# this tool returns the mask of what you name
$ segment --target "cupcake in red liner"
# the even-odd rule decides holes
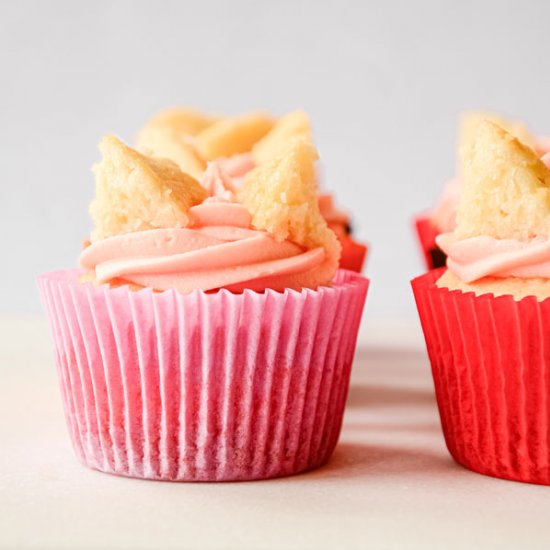
[[[185,172],[201,180],[209,162],[215,161],[224,172],[236,182],[241,182],[248,172],[257,165],[268,162],[282,153],[297,139],[311,140],[311,129],[308,115],[302,111],[293,111],[275,120],[264,112],[254,112],[232,117],[214,116],[183,108],[165,110],[153,117],[140,131],[137,138],[137,148],[146,153],[171,159]],[[340,268],[361,272],[364,266],[368,248],[353,238],[349,215],[335,206],[332,195],[318,191],[319,209],[330,227],[336,234],[342,247]]]
[[[414,218],[413,223],[417,239],[421,250],[424,263],[427,269],[434,269],[445,266],[446,256],[444,252],[435,241],[435,237],[442,233],[452,232],[456,226],[456,213],[461,187],[460,178],[454,178],[446,183],[441,194],[432,210]],[[550,139],[545,136],[533,136],[523,123],[515,120],[508,120],[499,115],[493,113],[473,112],[465,112],[460,116],[459,140],[459,147],[470,142],[481,119],[487,119],[492,121],[535,151],[540,158],[550,151]]]
[[[448,449],[457,462],[476,472],[506,479],[550,485],[550,420],[547,404],[550,399],[550,357],[546,343],[550,327],[550,160],[546,156],[541,160],[533,150],[490,121],[483,119],[462,151],[462,191],[458,207],[456,231],[437,236],[437,243],[447,255],[447,269],[434,270],[411,281],[431,363],[441,421]]]
[[[291,475],[318,467],[329,459],[339,436],[358,330],[369,282],[358,274],[338,269],[339,242],[320,216],[316,201],[313,163],[317,153],[308,142],[297,143],[279,158],[256,167],[242,184],[233,180],[214,162],[200,184],[168,161],[143,156],[110,136],[100,144],[104,159],[96,167],[96,195],[90,211],[95,225],[90,243],[79,258],[84,270],[60,271],[39,276],[38,285],[51,330],[67,423],[75,452],[84,465],[109,473],[140,478],[179,481],[252,480]],[[276,201],[283,193],[285,203]]]

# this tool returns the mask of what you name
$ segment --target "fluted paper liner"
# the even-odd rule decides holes
[[[539,302],[533,296],[516,302],[511,296],[494,297],[491,293],[476,297],[474,293],[439,289],[434,284],[445,270],[439,269],[414,279],[412,285],[431,363],[442,426],[448,449],[456,461],[468,468],[483,474],[513,480],[550,485],[550,300]]]
[[[439,232],[427,216],[420,216],[414,219],[414,224],[418,240],[426,267],[428,270],[444,267],[446,263],[446,254],[437,246],[435,239],[439,233]]]
[[[184,481],[249,480],[289,475],[317,467],[328,461],[339,436],[358,330],[369,282],[353,272],[339,270],[332,286],[313,290],[233,294],[224,290],[212,293],[197,291],[184,295],[174,291],[156,292],[78,283],[78,270],[42,274],[37,281],[52,333],[67,423],[76,454],[86,466],[110,473],[141,478]]]

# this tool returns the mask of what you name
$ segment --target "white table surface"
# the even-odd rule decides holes
[[[259,482],[237,483],[185,484],[143,481],[115,477],[86,469],[74,458],[65,428],[46,322],[38,317],[2,317],[0,321],[0,548],[259,548],[351,548],[543,548],[550,549],[550,488],[492,479],[465,470],[454,463],[447,452],[440,429],[427,360],[418,322],[363,321],[341,440],[330,463],[319,470],[291,478]]]

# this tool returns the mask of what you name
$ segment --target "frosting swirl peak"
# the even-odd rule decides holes
[[[466,284],[488,276],[499,277],[540,278],[550,278],[550,240],[542,236],[523,241],[516,239],[498,239],[487,236],[479,236],[460,240],[452,233],[445,233],[436,237],[437,244],[447,255],[447,267]]]
[[[203,185],[211,197],[189,210],[189,226],[184,228],[163,228],[132,232],[96,241],[84,249],[80,257],[80,263],[83,268],[94,271],[98,282],[106,282],[116,279],[161,291],[172,288],[182,292],[190,292],[195,289],[207,291],[221,288],[236,291],[246,288],[259,291],[269,288],[282,291],[286,288],[300,289],[304,287],[314,288],[320,284],[315,270],[325,261],[325,251],[321,246],[309,250],[288,240],[278,241],[268,232],[251,228],[251,215],[243,205],[232,201],[236,190],[232,179],[215,163],[211,163],[204,177]]]

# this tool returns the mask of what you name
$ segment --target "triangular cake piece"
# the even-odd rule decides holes
[[[201,179],[206,167],[206,163],[200,158],[192,144],[186,139],[186,135],[167,126],[155,125],[151,125],[143,128],[140,132],[136,142],[136,146],[139,151],[146,155],[169,159],[176,163],[183,172],[188,174],[197,179]]]
[[[178,107],[161,111],[151,118],[144,128],[153,127],[161,127],[168,128],[182,136],[194,136],[198,134],[214,123],[220,120],[220,116],[206,114],[196,110],[187,108]]]
[[[273,125],[273,119],[264,112],[258,111],[238,116],[223,118],[211,125],[196,136],[196,147],[201,157],[206,160],[212,160],[222,157],[229,157],[233,155],[249,152],[255,143],[270,131]]]
[[[221,117],[208,115],[192,109],[182,108],[175,108],[162,111],[153,117],[139,132],[136,141],[136,148],[146,155],[170,159],[176,163],[182,171],[200,180],[206,168],[206,163],[199,156],[193,144],[192,138],[222,118]]]
[[[459,125],[459,148],[472,141],[475,135],[478,126],[482,120],[487,120],[492,122],[532,149],[537,147],[536,139],[530,132],[524,123],[520,121],[507,119],[496,113],[489,113],[481,111],[467,111],[460,116]]]
[[[302,111],[293,111],[280,118],[269,132],[259,141],[253,146],[252,153],[255,162],[259,164],[266,162],[283,154],[288,148],[294,138],[306,139],[311,141],[311,129],[308,115]]]
[[[550,171],[531,149],[496,124],[486,119],[482,119],[477,126],[470,141],[463,144],[461,151],[461,171],[462,191],[458,206],[456,236],[460,239],[484,235],[500,239],[512,238],[526,239],[539,235],[550,235]]]
[[[324,283],[328,283],[337,269],[341,251],[341,247],[333,231],[329,229],[318,208],[316,173],[314,163],[318,156],[317,152],[308,140],[294,141],[294,146],[282,156],[259,166],[246,175],[243,189],[240,193],[240,199],[252,215],[252,224],[254,228],[268,231],[279,241],[288,240],[309,249],[324,247],[326,255],[323,270]]]
[[[91,236],[93,241],[115,235],[152,228],[173,227],[184,227],[188,222],[188,209],[207,198],[206,190],[192,177],[183,173],[173,161],[144,156],[128,146],[112,135],[106,135],[99,145],[103,158],[93,169],[96,179],[96,195],[90,206],[90,213],[95,226]]]

